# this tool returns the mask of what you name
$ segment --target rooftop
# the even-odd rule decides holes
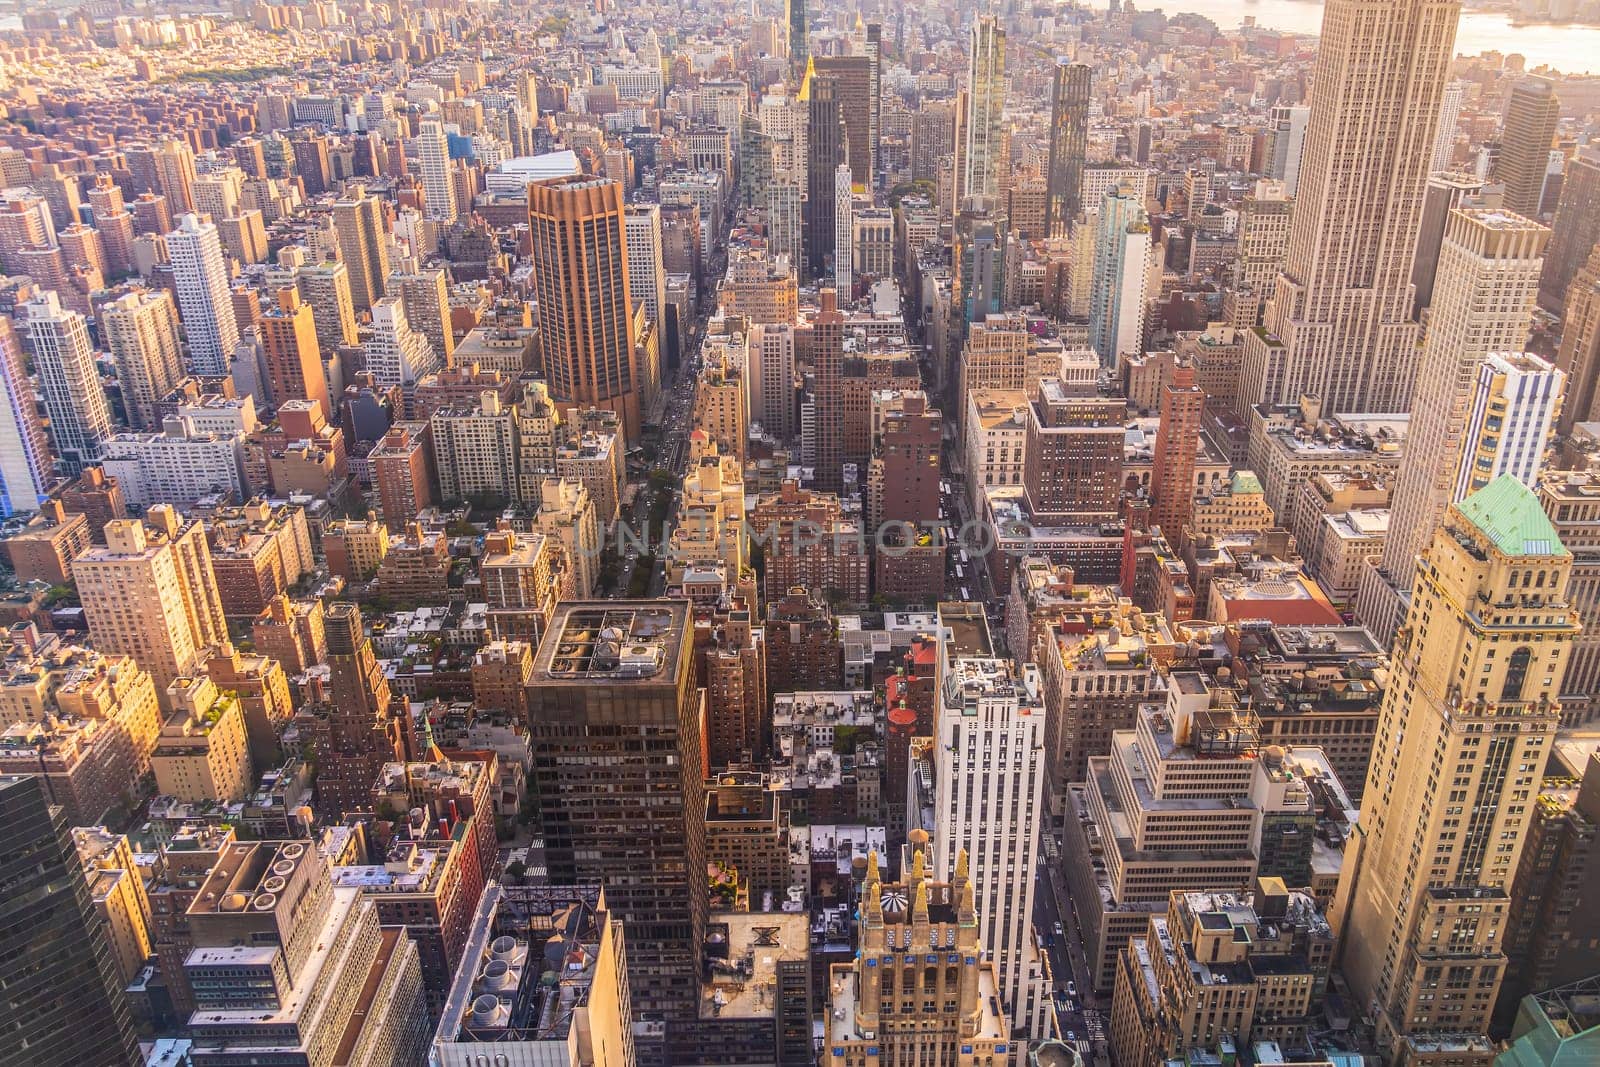
[[[779,963],[809,961],[810,919],[806,913],[766,913],[730,912],[711,915],[706,947],[711,978],[701,984],[699,1010],[703,1018],[771,1018],[777,1005]]]
[[[1501,475],[1456,505],[1462,516],[1487,537],[1503,553],[1511,557],[1569,555],[1535,494],[1511,475]]]

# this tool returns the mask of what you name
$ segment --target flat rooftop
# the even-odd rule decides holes
[[[545,684],[648,682],[675,678],[684,634],[692,622],[688,600],[640,600],[636,601],[578,601],[559,605],[535,659],[534,679]]]
[[[699,1006],[700,1018],[772,1018],[777,1004],[777,964],[809,960],[810,919],[809,914],[726,912],[711,914],[707,942],[708,953],[716,943],[715,939],[726,929],[726,957],[711,959],[711,978],[701,984]]]

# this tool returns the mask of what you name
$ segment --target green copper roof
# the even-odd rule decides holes
[[[1252,470],[1236,470],[1231,479],[1230,488],[1232,495],[1241,495],[1262,494],[1263,490],[1260,481]]]
[[[1502,475],[1456,504],[1462,515],[1489,538],[1507,556],[1569,555],[1534,493],[1511,475]]]

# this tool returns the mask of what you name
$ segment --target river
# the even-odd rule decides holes
[[[1513,26],[1508,16],[1497,12],[1463,9],[1456,42],[1456,53],[1472,56],[1491,50],[1525,55],[1529,69],[1545,64],[1567,74],[1600,73],[1600,26],[1534,24]],[[1315,0],[1146,0],[1134,2],[1140,10],[1162,9],[1169,15],[1186,11],[1206,16],[1225,32],[1235,30],[1246,17],[1254,17],[1259,26],[1286,32],[1319,34],[1323,5]]]

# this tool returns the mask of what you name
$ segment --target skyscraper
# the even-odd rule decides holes
[[[1538,302],[1542,309],[1560,316],[1564,308],[1570,286],[1600,240],[1600,156],[1585,148],[1569,160],[1563,180],[1559,203],[1552,224],[1552,234],[1540,283]]]
[[[871,95],[872,75],[870,57],[862,55],[813,56],[810,61],[817,75],[833,79],[837,85],[835,91],[844,127],[844,162],[849,163],[854,183],[869,190],[873,182],[872,164],[875,148],[871,135],[872,118]]]
[[[1520,352],[1526,341],[1544,245],[1550,231],[1531,221],[1502,212],[1470,208],[1451,211],[1440,253],[1433,308],[1419,368],[1419,388],[1392,497],[1390,523],[1377,573],[1364,574],[1356,615],[1382,639],[1393,633],[1404,615],[1403,601],[1411,586],[1415,558],[1427,544],[1450,502],[1460,497],[1457,487],[1469,409],[1480,365],[1491,352]]]
[[[36,510],[51,481],[51,459],[47,436],[39,415],[25,367],[20,344],[9,319],[0,320],[0,517]]]
[[[446,224],[454,221],[459,214],[453,170],[449,156],[447,139],[443,124],[438,119],[424,119],[420,124],[416,140],[424,195],[424,210],[427,218]]]
[[[1002,123],[1006,87],[1005,64],[1005,32],[993,15],[982,15],[975,20],[971,32],[966,114],[962,126],[962,193],[964,197],[979,196],[999,198],[1002,168],[1009,168],[1009,160],[1002,158],[1004,142]]]
[[[843,372],[844,350],[844,314],[838,310],[836,294],[829,288],[821,291],[822,310],[813,318],[810,328],[810,351],[814,371],[813,380],[816,433],[815,482],[818,488],[830,492],[840,492],[843,485],[842,477],[844,422]]]
[[[1272,290],[1285,259],[1293,206],[1283,181],[1263,179],[1256,182],[1252,193],[1245,198],[1239,209],[1238,240],[1238,256],[1234,263],[1231,293],[1233,312],[1231,324],[1240,329],[1248,329],[1259,324],[1263,307]]]
[[[869,63],[869,128],[868,141],[870,152],[869,173],[866,185],[869,190],[876,186],[880,169],[879,156],[882,131],[881,120],[882,31],[881,23],[871,22],[866,25],[864,50]]]
[[[169,683],[198,668],[204,651],[229,639],[203,524],[195,520],[184,524],[169,504],[151,507],[146,520],[116,519],[105,525],[106,545],[93,547],[78,557],[73,568],[94,645],[102,651],[129,655],[150,674],[165,708]]]
[[[1082,172],[1086,156],[1088,115],[1091,95],[1091,68],[1084,64],[1069,62],[1066,57],[1058,57],[1054,71],[1047,179],[1046,237],[1065,236],[1071,221],[1081,209]]]
[[[403,751],[402,724],[393,707],[388,680],[365,631],[359,608],[354,603],[338,602],[327,607],[325,621],[328,672],[325,689],[311,702],[315,725],[310,732],[318,766],[318,799],[330,810],[347,811],[368,803],[371,789],[385,763],[398,758]]]
[[[303,399],[317,402],[325,418],[333,419],[333,412],[311,307],[301,302],[297,288],[287,287],[279,291],[276,305],[263,314],[260,325],[267,372],[274,404],[280,406],[287,401]]]
[[[188,342],[188,365],[193,374],[208,377],[225,377],[239,336],[230,290],[227,266],[216,225],[191,213],[183,215],[166,239],[169,257],[172,265],[180,315]]]
[[[785,0],[788,35],[787,39],[791,76],[795,83],[803,82],[810,58],[809,49],[807,0]]]
[[[834,218],[833,273],[835,290],[848,301],[853,297],[853,258],[854,207],[851,168],[841,163],[835,170],[834,187]]]
[[[1113,367],[1124,354],[1137,354],[1142,348],[1146,311],[1146,291],[1151,243],[1150,227],[1140,196],[1125,187],[1108,191],[1099,207],[1094,243],[1093,277],[1091,281],[1089,339],[1104,366]]]
[[[675,1021],[695,1018],[700,954],[707,920],[701,694],[697,687],[688,601],[620,601],[565,602],[558,605],[535,659],[528,710],[533,757],[529,788],[545,799],[541,815],[551,881],[561,884],[603,883],[611,910],[625,923],[630,993],[637,1018]]]
[[[1342,967],[1356,1003],[1376,1018],[1379,1051],[1389,1063],[1412,1063],[1431,1038],[1485,1034],[1506,963],[1502,941],[1510,908],[1508,890],[1517,869],[1542,771],[1560,716],[1555,696],[1579,621],[1566,600],[1572,559],[1529,488],[1504,475],[1451,508],[1417,569],[1407,621],[1397,635],[1359,821],[1345,854],[1335,909]]]
[[[388,247],[381,206],[377,199],[368,195],[362,185],[353,183],[334,204],[333,213],[336,237],[342,261],[347,267],[350,296],[356,309],[366,310],[385,293],[385,283],[390,273]]]
[[[387,296],[378,300],[372,307],[372,334],[364,345],[367,368],[377,385],[385,387],[398,386],[409,390],[421,378],[439,369],[439,360],[426,336],[410,324],[402,298],[398,296]]]
[[[1519,81],[1511,88],[1502,127],[1501,146],[1496,175],[1505,186],[1504,203],[1505,208],[1531,218],[1537,218],[1553,138],[1559,117],[1560,103],[1550,82],[1540,78],[1528,78]]]
[[[96,914],[62,808],[52,805],[41,776],[0,775],[0,879],[7,891],[0,895],[0,940],[8,949],[0,958],[0,983],[7,991],[0,1008],[0,1032],[4,1032],[8,1059],[37,1064],[83,1063],[115,1067],[143,1062],[102,920]]]
[[[295,283],[303,298],[311,307],[320,345],[331,352],[343,345],[355,346],[359,343],[349,269],[343,261],[328,261],[319,264],[300,266],[294,273]]]
[[[1445,231],[1451,212],[1458,207],[1469,205],[1483,190],[1484,182],[1469,173],[1436,172],[1428,177],[1423,201],[1417,247],[1413,263],[1412,280],[1415,290],[1414,313],[1420,316],[1423,309],[1431,305]]]
[[[24,304],[36,370],[40,379],[55,452],[72,476],[101,457],[112,430],[107,401],[97,371],[85,321],[81,314],[62,307],[55,291],[45,291]]]
[[[450,321],[450,307],[446,274],[442,267],[430,267],[407,273],[397,273],[387,276],[386,291],[401,298],[410,324],[427,337],[439,365],[444,368],[452,367],[455,345],[454,336]]]
[[[1326,411],[1401,411],[1409,405],[1416,367],[1416,325],[1410,321],[1410,277],[1422,191],[1430,165],[1442,91],[1451,57],[1460,6],[1457,0],[1408,0],[1380,6],[1364,0],[1332,0],[1326,5],[1313,79],[1315,85],[1285,268],[1265,318],[1266,330],[1278,343],[1253,330],[1247,335],[1241,391],[1246,402],[1290,403],[1307,393],[1319,395]]]
[[[1197,383],[1196,370],[1192,363],[1184,361],[1174,365],[1163,388],[1151,479],[1151,526],[1158,526],[1169,541],[1177,542],[1183,529],[1192,519],[1195,488],[1195,471],[1205,394]]]
[[[184,373],[177,314],[170,295],[164,291],[134,291],[101,305],[100,316],[106,343],[115,360],[125,408],[130,424],[135,430],[154,431],[162,426],[156,405],[168,395]]]
[[[663,259],[663,247],[659,204],[643,204],[626,206],[624,223],[629,286],[633,307],[643,307],[649,319],[660,325],[665,299],[666,272]]]
[[[966,854],[977,911],[985,917],[980,926],[980,943],[996,970],[1001,999],[1012,1026],[1031,1032],[1044,1006],[1033,1003],[1029,979],[1034,947],[1030,930],[1046,803],[1043,684],[1038,667],[995,657],[981,605],[949,603],[939,605],[937,760],[933,827],[929,827],[936,865]]]
[[[641,414],[632,332],[632,303],[629,291],[622,185],[615,181],[573,177],[534,182],[528,189],[535,290],[543,333],[545,366],[552,396],[561,406],[593,406],[615,411],[622,419],[627,441],[639,441]]]
[[[1454,149],[1459,115],[1464,95],[1465,85],[1460,81],[1452,81],[1444,88],[1441,98],[1439,122],[1435,138],[1431,170],[1436,172],[1449,170]]]
[[[1287,194],[1291,197],[1296,195],[1303,157],[1307,129],[1310,118],[1310,108],[1303,105],[1278,105],[1271,110],[1268,146],[1268,174],[1284,183]]]
[[[849,162],[841,86],[834,76],[809,68],[800,95],[808,112],[805,218],[805,250],[808,272],[813,277],[820,277],[826,269],[828,256],[833,250],[835,235],[835,206],[834,185],[837,166]]]

